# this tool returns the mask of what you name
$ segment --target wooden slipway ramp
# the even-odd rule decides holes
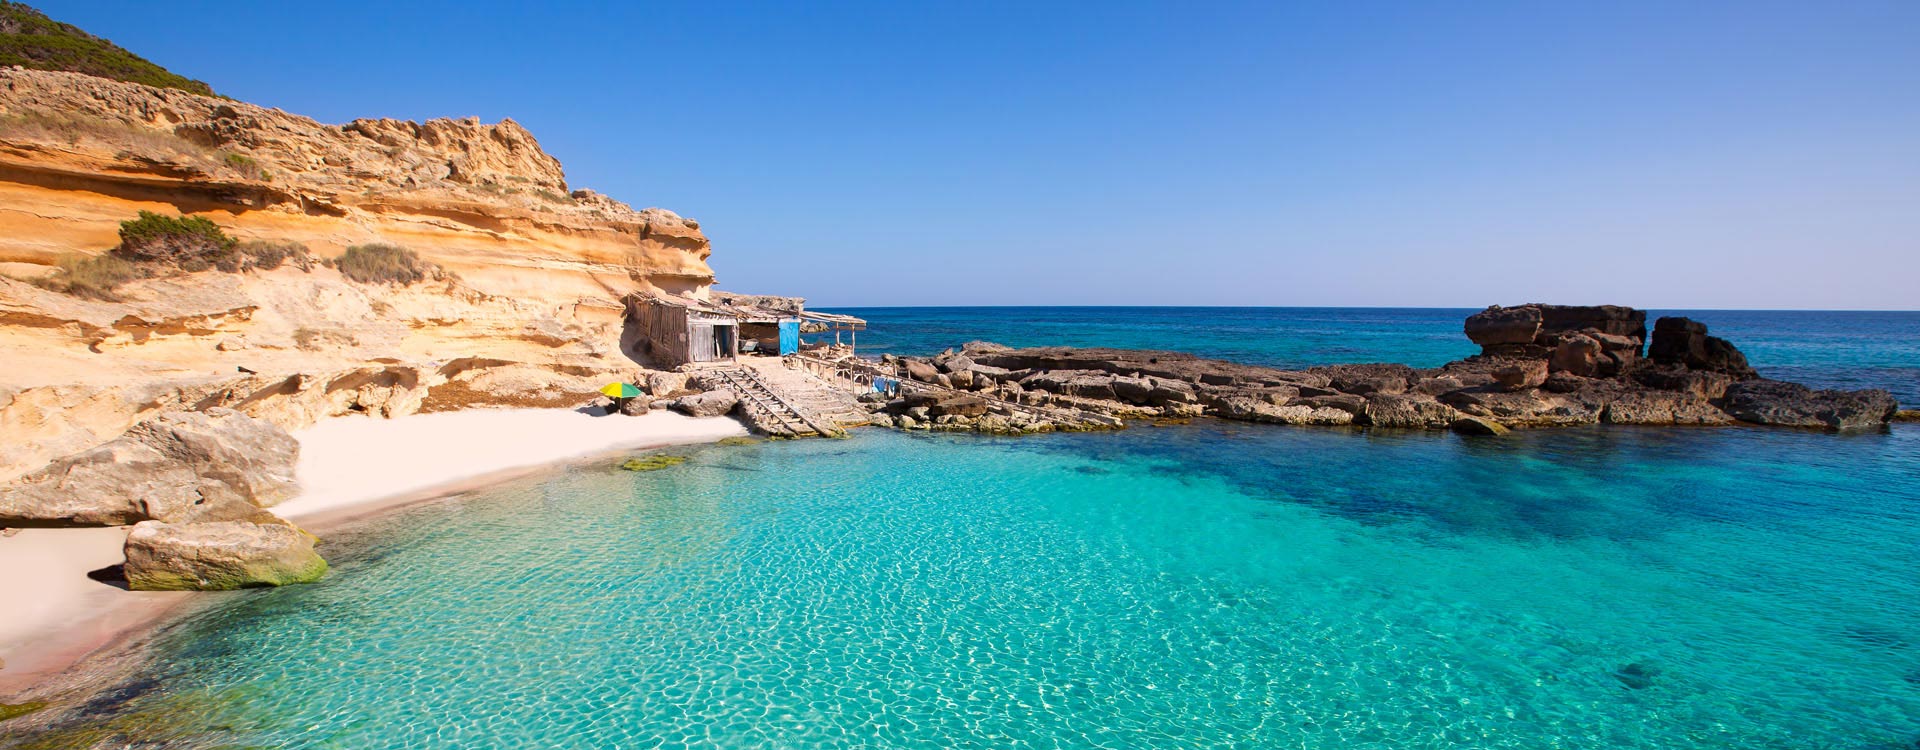
[[[740,414],[753,431],[775,437],[840,437],[845,435],[844,427],[867,423],[866,413],[850,396],[803,371],[785,368],[773,360],[770,367],[737,365],[707,369],[696,375],[700,383],[705,388],[728,388],[740,398]]]

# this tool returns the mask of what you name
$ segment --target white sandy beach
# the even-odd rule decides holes
[[[707,442],[747,434],[739,422],[729,418],[697,419],[660,411],[639,417],[589,415],[571,409],[479,409],[396,418],[338,417],[294,434],[302,445],[297,471],[303,494],[271,510],[299,523],[369,514],[398,503],[580,457],[624,449]],[[0,697],[33,687],[34,682],[115,641],[175,605],[208,595],[189,592],[133,592],[88,578],[86,573],[123,562],[121,549],[127,528],[26,529],[0,540],[0,601],[5,603],[0,623]]]
[[[347,417],[331,419],[294,434],[302,446],[297,472],[303,494],[271,509],[277,514],[297,522],[344,511],[364,510],[366,506],[488,476],[539,467],[570,459],[618,449],[706,442],[748,434],[738,421],[728,418],[697,419],[659,410],[640,417],[590,416],[568,409],[516,409],[508,410],[475,410],[410,416],[387,420]]]

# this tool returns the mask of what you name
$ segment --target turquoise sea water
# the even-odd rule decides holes
[[[558,470],[383,517],[326,537],[334,571],[321,584],[233,593],[161,634],[142,676],[94,699],[74,728],[187,747],[402,748],[1914,748],[1920,740],[1920,430],[1912,425],[1845,435],[1785,430],[1594,427],[1528,431],[1497,441],[1434,433],[1200,423],[1189,426],[1019,438],[857,431],[854,438],[687,449],[688,464],[647,474],[615,470],[616,459]]]
[[[1438,433],[1381,433],[1218,425],[1020,439],[862,433],[854,439],[698,449],[685,466],[639,475],[602,466],[572,469],[390,516],[328,542],[337,570],[322,584],[243,593],[165,634],[149,681],[97,706],[100,717],[164,717],[165,737],[277,747],[1183,748],[1220,747],[1911,748],[1920,731],[1920,429],[1845,436],[1785,431],[1614,429],[1536,431],[1493,443]]]

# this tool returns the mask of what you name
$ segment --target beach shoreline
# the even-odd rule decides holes
[[[472,409],[385,419],[355,416],[331,418],[294,434],[302,446],[296,470],[302,494],[269,510],[311,531],[326,531],[409,506],[455,496],[478,488],[614,453],[709,442],[748,434],[733,418],[693,418],[662,411],[634,418],[574,409]],[[121,548],[129,527],[27,528],[0,540],[0,600],[24,603],[0,627],[0,703],[18,703],[80,693],[123,674],[126,662],[151,635],[182,614],[245,592],[141,592],[87,575],[123,563]]]

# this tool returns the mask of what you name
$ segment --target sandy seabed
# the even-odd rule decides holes
[[[732,418],[695,418],[659,411],[638,417],[604,416],[571,409],[476,409],[387,419],[348,416],[329,419],[294,434],[302,446],[296,472],[302,494],[270,510],[311,530],[478,486],[565,461],[618,450],[707,442],[747,434]],[[24,529],[0,540],[0,700],[32,692],[94,654],[117,647],[187,602],[243,593],[136,592],[88,577],[88,573],[120,564],[127,527]]]

